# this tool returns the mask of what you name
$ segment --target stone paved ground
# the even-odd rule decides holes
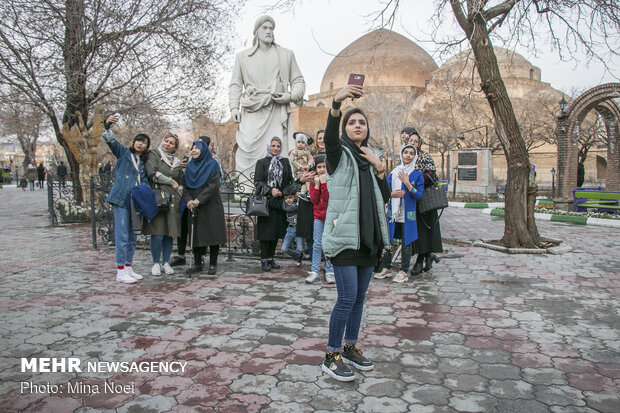
[[[4,265],[0,285],[0,410],[48,412],[219,412],[254,411],[273,412],[347,411],[364,412],[571,412],[620,412],[620,230],[553,223],[540,223],[542,234],[567,240],[576,251],[560,256],[506,255],[481,248],[447,246],[448,251],[432,271],[401,285],[373,280],[369,292],[359,345],[376,364],[374,371],[359,373],[356,382],[340,383],[323,375],[319,368],[325,346],[329,314],[337,292],[333,285],[303,283],[304,271],[287,263],[282,271],[260,274],[257,263],[247,260],[219,264],[220,276],[188,279],[181,275],[145,279],[136,286],[115,283],[112,250],[91,251],[88,227],[49,228],[43,191],[29,192],[6,188],[0,190],[1,261]],[[187,361],[184,373],[39,373],[21,372],[21,357],[79,357],[83,363],[95,361]],[[472,209],[447,209],[442,222],[444,236],[457,239],[499,238],[503,223]],[[31,382],[35,385],[61,385],[62,394],[39,393],[19,388]],[[148,252],[143,250],[137,253],[136,268],[145,275],[150,268]],[[103,393],[104,382],[131,385],[124,393]],[[69,382],[84,387],[67,394]],[[99,384],[102,393],[91,392]]]

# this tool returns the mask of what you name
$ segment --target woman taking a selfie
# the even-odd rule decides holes
[[[322,240],[325,256],[330,258],[334,271],[338,297],[331,314],[326,358],[322,364],[323,371],[339,381],[352,381],[356,376],[344,363],[349,364],[360,370],[371,370],[375,365],[356,347],[366,292],[375,266],[383,250],[389,247],[388,230],[383,207],[391,195],[384,168],[378,156],[367,146],[370,134],[367,117],[360,109],[352,109],[343,116],[339,108],[344,100],[358,98],[363,95],[363,86],[347,85],[335,95],[328,117],[325,134],[327,165],[327,187],[330,197],[326,212],[324,232]],[[338,130],[342,118],[340,138]]]
[[[150,246],[153,262],[151,273],[155,276],[161,275],[162,271],[168,275],[173,274],[174,270],[169,263],[173,242],[173,237],[178,237],[180,233],[181,222],[180,203],[181,195],[178,191],[183,175],[180,159],[175,154],[179,145],[178,136],[168,132],[157,149],[153,148],[147,152],[147,159],[145,163],[146,172],[153,189],[168,199],[167,206],[161,208],[153,220],[145,224],[143,234],[151,234]]]

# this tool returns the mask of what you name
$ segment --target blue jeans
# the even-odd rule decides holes
[[[330,320],[327,352],[340,352],[342,349],[343,334],[345,344],[356,344],[360,327],[363,309],[366,293],[373,271],[373,267],[349,266],[339,266],[335,265],[334,268],[337,291],[337,301],[332,311]]]
[[[28,180],[29,185],[29,189],[33,191],[34,191],[34,180]]]
[[[171,236],[163,235],[151,235],[150,244],[150,248],[153,260],[153,263],[158,263],[162,262],[165,263],[169,261],[172,249],[173,242],[173,238]]]
[[[298,260],[303,250],[304,241],[303,237],[296,237],[296,227],[290,225],[287,227],[287,231],[282,243],[282,251],[292,257]],[[297,250],[293,250],[291,247],[293,240],[295,240]]]
[[[132,228],[129,209],[115,205],[113,205],[114,217],[114,230],[116,254],[116,266],[123,266],[126,264],[132,264],[134,254],[136,246],[137,235],[134,233]]]
[[[313,235],[313,241],[312,266],[311,271],[317,273],[320,271],[320,267],[322,254],[322,237],[324,229],[325,222],[314,218]],[[325,270],[326,274],[335,272],[329,259],[326,259],[325,264]]]

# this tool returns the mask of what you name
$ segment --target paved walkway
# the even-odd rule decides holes
[[[44,191],[26,192],[12,188],[0,189],[1,261],[3,265],[0,287],[0,410],[48,412],[233,412],[240,411],[289,412],[333,411],[346,412],[571,412],[620,412],[620,230],[546,222],[538,224],[542,234],[567,240],[576,251],[560,256],[507,255],[480,248],[445,245],[448,251],[432,271],[401,285],[375,280],[370,286],[359,345],[376,364],[374,371],[359,373],[356,381],[343,384],[323,375],[319,367],[326,342],[328,317],[337,293],[333,285],[303,283],[304,271],[287,263],[281,271],[262,274],[256,261],[240,260],[230,264],[220,260],[218,277],[147,277],[136,286],[115,283],[112,250],[91,251],[89,227],[49,228]],[[83,368],[90,362],[138,362],[149,361],[188,362],[182,373],[115,373],[100,370],[77,373],[22,373],[21,358],[78,357]],[[500,238],[504,223],[476,210],[451,208],[442,217],[443,235],[454,239]],[[150,268],[148,250],[138,251],[136,269],[146,275]],[[129,386],[111,390],[104,383]]]

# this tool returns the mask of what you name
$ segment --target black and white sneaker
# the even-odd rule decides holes
[[[354,346],[356,345],[345,345],[343,350],[342,357],[344,363],[349,364],[360,370],[364,371],[373,370],[374,366],[373,362],[363,356],[361,351]]]
[[[322,370],[329,375],[335,379],[339,381],[351,381],[355,379],[355,374],[344,364],[340,353],[326,353],[326,357],[322,364]]]

